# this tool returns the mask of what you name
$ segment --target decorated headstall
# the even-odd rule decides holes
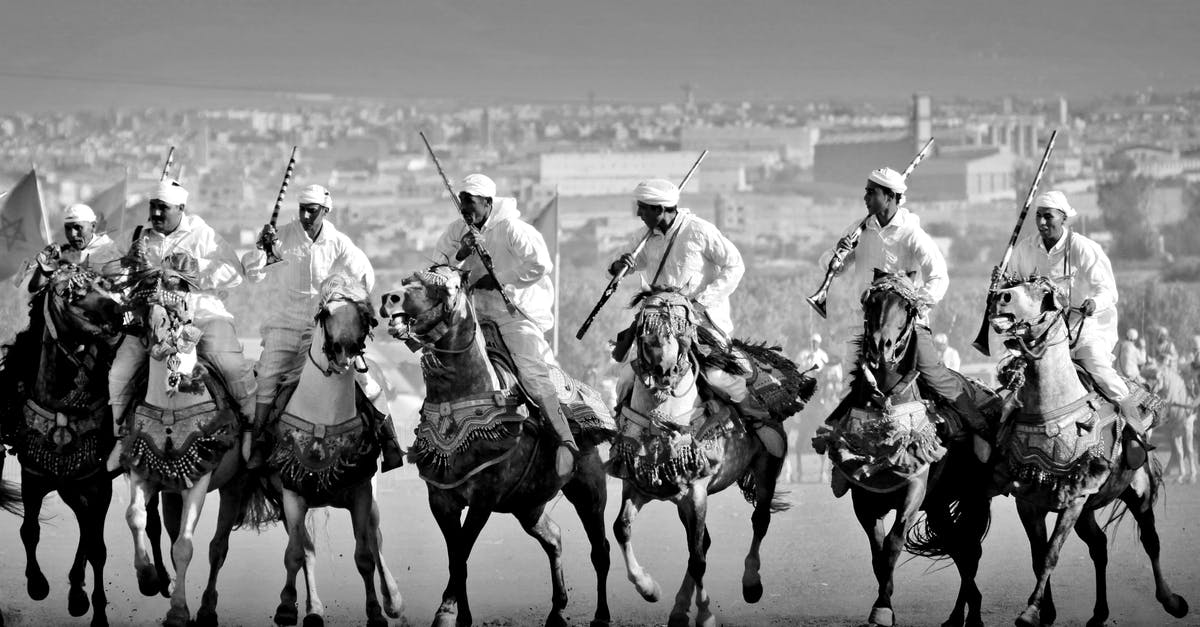
[[[165,383],[168,395],[178,392],[197,393],[203,389],[202,370],[199,366],[196,352],[203,332],[193,324],[194,311],[188,297],[198,286],[199,265],[195,258],[183,251],[168,255],[159,268],[144,272],[131,296],[131,304],[136,307],[145,307],[149,338],[149,354],[154,360],[165,361],[168,372]]]
[[[354,355],[355,367],[359,372],[367,372],[367,367],[362,355],[365,351],[366,338],[373,336],[371,330],[379,323],[369,304],[369,296],[361,282],[345,275],[336,274],[327,278],[320,287],[321,299],[314,321],[324,334],[323,352],[331,367],[336,361],[334,350],[335,342],[327,323],[336,307],[351,307],[357,316],[361,327],[365,332],[357,341],[356,345],[342,348]]]
[[[672,383],[691,367],[692,353],[697,343],[698,316],[690,300],[678,291],[672,290],[647,291],[634,299],[633,306],[641,305],[633,327],[638,348],[632,367],[637,375],[649,384],[650,372],[654,365],[650,363],[643,347],[647,339],[658,338],[674,338],[680,347],[668,379]]]
[[[996,298],[992,299],[993,310],[989,312],[989,321],[995,333],[1009,337],[1004,342],[1007,347],[1016,350],[1021,356],[1002,367],[1002,382],[1011,389],[1010,381],[1016,381],[1017,377],[1011,373],[1023,371],[1025,361],[1040,359],[1049,346],[1056,343],[1047,341],[1053,328],[1060,319],[1065,323],[1069,304],[1068,296],[1052,277],[1041,275],[1020,276],[1007,274],[1001,279]],[[1015,295],[1022,291],[1031,298],[1023,303],[1026,313],[1020,313],[1021,300],[1014,303]],[[1011,304],[1017,311],[1001,311],[1001,307],[1009,310]],[[1066,337],[1060,341],[1070,340],[1070,328]]]
[[[449,319],[451,314],[458,306],[465,293],[462,274],[459,270],[449,265],[439,264],[431,267],[427,270],[414,272],[408,280],[404,281],[405,289],[414,284],[444,293],[434,306],[415,315],[399,312],[393,314],[393,318],[397,319],[403,327],[392,334],[404,342],[408,348],[414,352],[430,347],[449,332]]]

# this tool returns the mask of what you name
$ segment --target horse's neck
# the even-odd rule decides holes
[[[80,383],[84,383],[82,391],[87,397],[87,403],[107,397],[107,373],[103,363],[111,352],[111,348],[99,342],[79,344],[61,335],[60,330],[51,335],[51,325],[57,324],[53,318],[40,320],[36,330],[32,329],[41,341],[41,350],[34,388],[34,398],[40,404],[53,405],[63,403],[77,405],[81,400],[78,396]],[[89,368],[89,372],[79,372],[84,368]]]
[[[441,368],[430,369],[423,358],[423,372],[426,385],[426,400],[430,402],[450,402],[465,396],[499,390],[499,380],[488,358],[482,330],[474,318],[461,311],[455,311],[451,317],[450,330],[433,344],[437,350],[425,349],[427,358],[441,363]],[[468,347],[464,351],[456,353],[464,347]]]
[[[696,369],[692,368],[680,379],[672,393],[662,399],[652,391],[635,375],[629,407],[642,414],[652,414],[661,419],[678,419],[670,421],[680,424],[689,424],[691,411],[702,404],[698,389]]]
[[[199,391],[195,393],[179,391],[168,395],[166,381],[169,371],[165,360],[150,358],[148,372],[149,378],[146,391],[145,401],[150,404],[163,409],[184,409],[213,399],[204,386],[200,386]]]
[[[1040,359],[1031,359],[1026,368],[1026,380],[1019,396],[1026,413],[1035,413],[1054,410],[1065,406],[1085,396],[1087,392],[1080,380],[1070,355],[1070,347],[1067,341],[1063,324],[1056,322],[1054,327],[1048,334],[1045,342],[1046,350]]]
[[[297,387],[285,410],[290,414],[312,423],[330,425],[342,422],[356,415],[355,374],[353,370],[340,374],[323,375],[328,370],[329,364],[323,349],[325,336],[319,327],[314,329],[312,343],[308,350]]]

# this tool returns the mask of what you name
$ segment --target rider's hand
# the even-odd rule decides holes
[[[1083,317],[1089,317],[1095,313],[1096,309],[1096,304],[1094,299],[1089,298],[1084,301],[1080,307],[1080,312]]]
[[[266,224],[261,231],[257,243],[258,248],[265,250],[271,249],[277,240],[277,229],[270,224]]]
[[[633,269],[635,261],[633,255],[629,253],[623,253],[620,258],[611,264],[608,271],[610,275],[615,276],[619,271],[620,273],[622,267],[626,267],[626,272]]]
[[[61,257],[61,248],[56,244],[50,244],[41,250],[36,256],[36,261],[43,271],[50,271],[55,264]]]
[[[473,233],[467,231],[460,240],[460,246],[455,256],[456,261],[462,261],[468,258],[474,253],[475,246],[475,238]]]
[[[473,289],[478,290],[490,290],[501,291],[501,287],[493,275],[489,274],[486,274],[474,283]]]
[[[407,329],[407,325],[402,321],[401,317],[397,316],[389,319],[387,327],[387,331],[389,335],[396,339],[402,339],[401,334]]]

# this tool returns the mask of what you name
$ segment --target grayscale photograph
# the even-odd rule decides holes
[[[0,627],[141,626],[595,627],[1200,626],[1200,466],[1200,4],[1193,0],[440,0],[7,0],[0,4]]]

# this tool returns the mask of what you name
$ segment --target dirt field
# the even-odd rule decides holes
[[[849,497],[836,501],[825,486],[813,483],[787,486],[793,509],[775,516],[763,549],[764,598],[752,606],[740,600],[742,561],[750,536],[750,506],[732,491],[714,496],[708,512],[713,544],[709,557],[708,583],[717,616],[723,625],[856,625],[864,621],[875,592],[865,537],[852,515]],[[544,555],[510,517],[495,516],[483,533],[470,562],[469,588],[477,625],[539,625],[549,608],[550,583]],[[381,492],[387,557],[405,598],[405,618],[392,624],[428,625],[447,577],[443,542],[426,505],[424,486],[407,466],[391,474]],[[49,599],[36,604],[25,594],[24,563],[16,518],[0,515],[0,604],[8,625],[84,625],[88,618],[71,618],[66,610],[67,570],[78,537],[73,516],[54,496],[48,502],[39,555],[52,587]],[[627,581],[619,551],[613,541],[609,599],[615,625],[663,625],[684,567],[683,532],[672,507],[662,503],[649,505],[634,526],[638,557],[663,586],[665,599],[656,604],[645,603]],[[284,532],[277,527],[263,534],[235,532],[220,584],[220,617],[225,625],[270,625],[283,579]],[[987,624],[1011,624],[1033,586],[1028,547],[1010,499],[994,502],[994,524],[985,545],[980,578]],[[1108,579],[1113,625],[1200,625],[1200,612],[1175,622],[1155,603],[1150,569],[1130,518],[1113,535]],[[319,581],[329,625],[363,624],[362,583],[352,562],[352,542],[348,513],[317,514],[315,536],[321,555]],[[1200,485],[1170,486],[1158,509],[1166,575],[1175,590],[1194,603],[1200,602]],[[166,599],[140,597],[133,577],[131,540],[124,521],[126,482],[118,478],[107,524],[109,617],[114,625],[156,625],[167,609]],[[899,624],[938,625],[949,613],[957,587],[956,572],[915,558],[899,567],[894,602]],[[570,623],[586,626],[595,607],[595,586],[584,535],[570,504],[559,499],[552,514],[563,530]],[[1073,537],[1067,544],[1054,580],[1061,625],[1083,625],[1094,601],[1092,568],[1083,543]],[[198,543],[189,599],[194,614],[208,569],[204,547]],[[217,508],[214,499],[206,506],[197,539],[209,538]],[[608,522],[617,514],[619,485],[611,480]]]

